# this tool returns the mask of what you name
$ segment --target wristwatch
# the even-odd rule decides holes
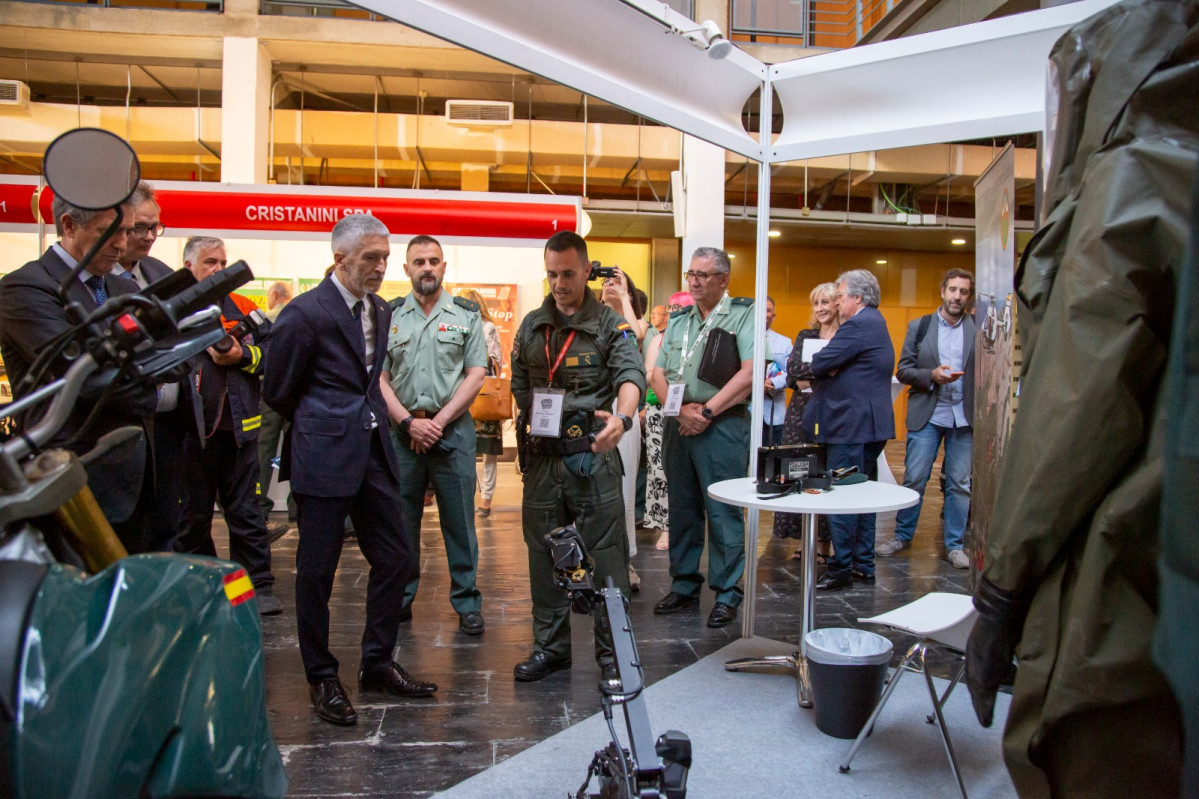
[[[707,420],[711,421],[715,418],[716,414],[706,404],[701,407],[700,412],[702,417]]]
[[[399,427],[403,432],[408,433],[410,428],[411,424],[415,417],[410,413],[406,418],[399,423]]]
[[[630,430],[633,424],[633,419],[629,416],[620,413],[616,413],[615,416],[622,421],[623,429],[626,432]]]

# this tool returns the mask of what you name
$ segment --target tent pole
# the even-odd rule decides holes
[[[750,438],[749,477],[755,477],[757,473],[757,452],[761,445],[764,401],[765,359],[769,354],[766,348],[765,321],[765,304],[768,291],[768,250],[769,244],[771,171],[770,152],[772,141],[772,90],[770,70],[767,70],[761,91],[759,125],[759,169],[757,218],[754,321],[755,338],[753,356],[752,408]],[[742,637],[749,638],[754,636],[759,510],[750,508],[747,513],[745,540],[745,593],[742,618]]]

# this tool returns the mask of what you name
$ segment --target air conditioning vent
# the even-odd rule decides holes
[[[29,86],[18,80],[0,80],[0,107],[15,107],[23,109],[28,109],[30,98]]]
[[[491,101],[446,100],[445,115],[447,124],[470,127],[510,126],[513,122],[513,102]]]

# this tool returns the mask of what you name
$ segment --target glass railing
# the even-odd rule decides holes
[[[340,0],[301,0],[297,1],[269,0],[260,0],[260,14],[265,15],[299,16],[329,18],[380,20],[384,18]]]
[[[754,41],[799,44],[810,47],[835,48],[852,47],[901,0],[732,0],[730,29],[735,39],[750,36]]]
[[[210,12],[221,13],[224,9],[224,0],[45,0],[18,0],[22,2],[32,2],[41,4],[90,6],[108,8],[130,8],[176,10]]]

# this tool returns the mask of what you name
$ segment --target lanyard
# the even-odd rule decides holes
[[[577,330],[571,330],[552,365],[549,366],[548,379],[548,385],[552,386],[555,373],[561,364],[577,333]],[[548,365],[550,360],[549,345],[550,335],[548,326],[545,329],[545,352]]]
[[[697,338],[694,344],[689,347],[689,323],[685,326],[682,344],[683,355],[678,368],[678,379],[682,380],[684,371],[695,351],[704,340],[710,328],[714,326],[717,315],[721,313],[725,302],[729,296],[727,290],[717,305],[711,312],[697,333]]]

